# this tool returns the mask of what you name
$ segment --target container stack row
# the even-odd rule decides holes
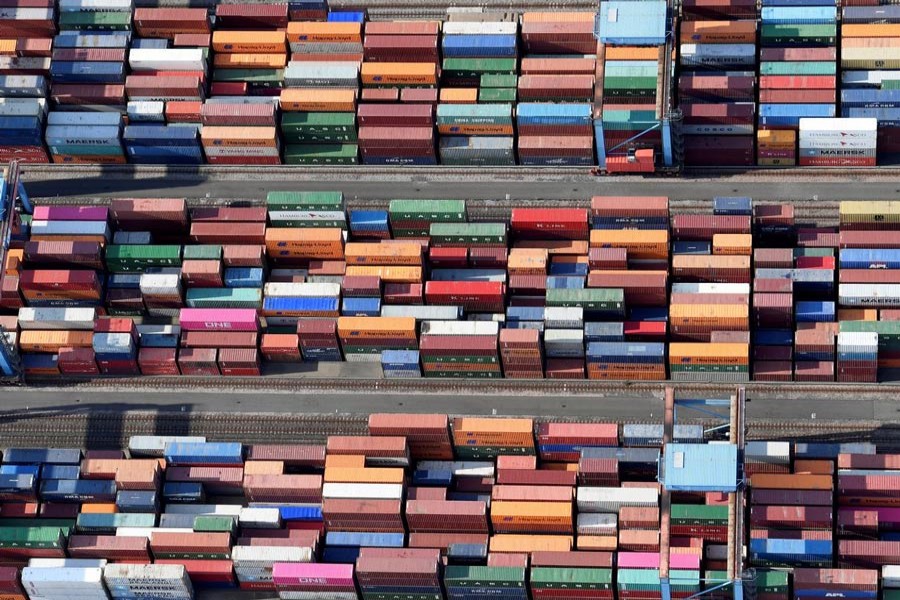
[[[746,381],[748,377],[768,381],[869,382],[893,378],[900,352],[897,307],[900,302],[900,208],[893,203],[842,202],[839,228],[796,228],[790,204],[755,204],[747,197],[715,197],[710,214],[670,214],[666,197],[594,197],[589,208],[516,208],[485,223],[460,200],[392,200],[386,210],[348,210],[338,192],[270,192],[264,204],[189,207],[184,199],[114,200],[110,206],[38,206],[9,250],[0,316],[32,375],[259,375],[266,367],[287,372],[305,362],[370,362],[368,376],[383,376],[562,378],[624,380]]]
[[[687,165],[702,165],[725,164],[732,166],[746,166],[755,164],[754,139],[757,100],[756,49],[758,15],[755,6],[732,2],[717,7],[684,5],[682,9],[683,21],[680,28],[680,74],[678,82],[679,104],[684,115],[685,159]]]
[[[647,2],[636,3],[624,2],[602,2],[598,16],[600,39],[597,54],[597,88],[594,107],[594,123],[598,162],[610,172],[652,172],[657,159],[663,151],[661,121],[668,76],[665,69],[672,68],[672,62],[665,52],[665,36],[672,18],[665,3]]]
[[[822,154],[815,148],[805,147],[799,131],[800,118],[832,118],[836,116],[837,62],[837,3],[827,0],[805,3],[801,6],[782,0],[765,0],[762,4],[760,19],[760,95],[758,129],[757,135],[760,145],[757,156],[759,165],[822,164],[817,161]]]
[[[845,2],[842,13],[840,66],[842,70],[841,89],[841,113],[843,117],[863,117],[876,118],[878,122],[878,164],[894,165],[900,157],[898,106],[900,82],[900,11],[894,6],[868,6]]]
[[[595,598],[609,600],[659,597],[660,490],[657,475],[663,425],[535,422],[529,419],[457,417],[435,414],[372,414],[366,435],[328,436],[324,444],[252,444],[209,442],[203,437],[132,436],[127,451],[50,448],[6,448],[0,466],[0,590],[12,599],[53,600],[76,597],[116,600],[150,596],[189,600],[200,590],[273,592],[286,600],[321,596],[358,600],[383,594],[424,595],[437,599],[469,598],[488,589],[501,589],[503,597]],[[900,547],[895,539],[896,455],[879,453],[872,443],[818,444],[757,441],[748,443],[741,466],[749,483],[747,560],[757,573],[747,584],[770,600],[847,595],[874,600],[880,590],[889,600],[896,586]],[[671,585],[688,596],[725,580],[729,511],[727,493],[673,491],[669,518]],[[678,425],[673,435],[685,451],[708,451],[701,425]]]

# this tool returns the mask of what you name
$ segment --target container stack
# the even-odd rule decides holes
[[[54,2],[35,3],[32,8],[21,7],[10,9],[0,20],[0,36],[4,41],[4,61],[0,66],[0,114],[4,123],[3,131],[0,135],[0,160],[7,161],[15,158],[24,162],[49,162],[42,140],[42,131],[47,109],[46,100],[49,85],[51,50],[53,39],[56,31]]]
[[[355,22],[291,22],[288,27],[288,40],[291,50],[291,60],[286,71],[285,88],[281,93],[280,102],[282,110],[281,130],[285,145],[285,161],[289,164],[357,164],[356,102],[359,90],[359,73],[363,50],[363,24]]]
[[[391,231],[394,238],[408,238],[427,239],[430,235],[431,225],[435,223],[463,223],[467,221],[465,200],[391,200],[388,211]]]
[[[751,487],[749,558],[754,567],[786,568],[803,567],[831,567],[833,559],[833,544],[832,533],[833,513],[831,496],[833,488],[833,462],[827,474],[805,472],[795,463],[793,473],[771,472],[756,472],[750,477]]]
[[[793,281],[789,278],[766,277],[770,274],[774,275],[790,271],[794,266],[793,248],[756,248],[754,252],[753,310],[752,315],[753,337],[753,379],[761,381],[789,381],[793,379],[794,307]],[[757,213],[763,207],[756,207]]]
[[[437,126],[441,135],[439,143],[441,163],[450,165],[505,166],[515,165],[513,121],[516,93],[511,77],[500,74],[484,74],[479,77],[444,77],[437,107]],[[466,65],[489,65],[509,62],[516,63],[518,54],[517,35],[517,23],[509,21],[463,20],[458,21],[450,20],[443,26],[442,53],[445,60]],[[496,87],[503,83],[509,84],[506,89]]]
[[[800,166],[851,166],[874,167],[876,163],[877,120],[873,118],[850,118],[818,119],[802,118],[800,122],[799,136]]]
[[[380,363],[382,352],[386,350],[418,350],[415,318],[365,317],[340,317],[337,321],[337,330],[343,351],[345,360],[349,362],[376,362]]]
[[[339,362],[343,360],[336,327],[336,321],[332,319],[300,319],[297,324],[297,335],[299,339],[299,347],[303,361],[316,362]]]
[[[424,377],[501,378],[502,374],[498,349],[499,324],[495,322],[480,322],[424,321],[421,327],[420,351]]]
[[[753,166],[753,157],[757,83],[755,70],[757,17],[754,13],[751,18],[724,10],[713,19],[686,6],[683,10],[684,19],[680,31],[682,73],[679,79],[679,103],[684,115],[684,133],[691,138],[685,141],[687,148],[697,147],[703,151],[688,151],[686,158],[693,164],[709,165],[726,163],[733,166]]]
[[[442,596],[440,565],[440,551],[434,548],[430,556],[406,556],[407,552],[401,549],[371,555],[364,549],[356,563],[355,572],[361,595],[365,598],[386,593],[401,595],[413,593],[438,597]]]
[[[784,150],[774,148],[758,155],[762,166],[770,165],[773,159],[784,159],[780,164],[792,166],[804,158],[802,148],[791,157],[786,147],[791,133],[763,133],[769,131],[791,131],[796,142],[801,118],[832,118],[836,116],[837,73],[836,69],[837,13],[836,3],[823,0],[798,6],[779,0],[764,0],[761,11],[760,97],[758,137],[761,142],[783,146]]]
[[[151,585],[154,592],[174,600],[190,600],[194,594],[194,589],[185,566],[173,564],[168,565],[110,564],[103,569],[103,580],[113,598],[129,597],[133,595],[139,595]]]
[[[493,459],[501,455],[519,455],[530,456],[535,455],[532,419],[456,418],[452,422],[452,432],[455,455],[461,460],[478,460]]]
[[[314,596],[320,594],[340,600],[358,600],[353,574],[355,567],[351,564],[298,563],[276,563],[273,567],[273,581],[280,597],[284,598]]]
[[[499,334],[500,354],[505,378],[526,379],[543,379],[543,366],[541,342],[541,332],[534,329],[501,329]]]
[[[900,157],[900,146],[898,142],[897,107],[898,88],[900,80],[900,56],[897,43],[900,14],[895,9],[882,6],[870,6],[860,2],[845,1],[842,5],[841,50],[841,116],[848,118],[876,118],[878,122],[878,164],[895,165]]]
[[[45,138],[52,160],[59,163],[77,164],[81,163],[122,164],[126,163],[126,154],[122,149],[123,116],[117,112],[98,112],[50,111],[47,116],[47,127],[45,131]]]
[[[270,98],[277,97],[284,84],[287,49],[288,4],[274,4],[262,6],[254,4],[221,4],[216,6],[216,20],[211,42],[214,65],[210,90],[212,96],[258,96]]]
[[[636,3],[611,1],[601,3],[599,19],[600,43],[597,47],[596,85],[593,111],[598,163],[609,172],[653,172],[658,154],[662,151],[660,127],[665,93],[665,73],[670,57],[665,57],[664,45],[671,20],[665,3],[651,1]]]

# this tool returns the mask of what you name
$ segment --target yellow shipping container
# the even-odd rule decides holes
[[[396,265],[417,266],[422,264],[422,246],[417,243],[392,243],[388,244],[351,242],[345,245],[345,258],[348,265],[358,264],[367,265]]]
[[[602,536],[580,535],[577,538],[577,550],[598,551],[605,551],[612,552],[616,550],[618,542],[616,535]]]
[[[510,274],[525,275],[541,275],[546,274],[547,269],[548,253],[547,249],[532,249],[514,248],[509,253],[508,257],[507,268]]]
[[[670,343],[669,348],[669,364],[718,365],[747,365],[749,360],[749,345],[737,343]]]
[[[280,106],[282,111],[289,112],[356,112],[357,90],[349,88],[333,89],[309,88],[288,88],[282,90],[280,96]]]
[[[24,249],[9,249],[7,252],[5,264],[3,265],[5,273],[9,275],[17,275],[22,266],[24,261]]]
[[[761,144],[792,145],[796,142],[796,132],[792,130],[759,130],[757,133],[758,142]]]
[[[473,104],[478,102],[478,88],[444,88],[440,90],[439,100],[441,103],[458,104]]]
[[[501,524],[536,524],[572,526],[572,502],[534,502],[512,501],[492,501],[490,510],[492,522],[497,526]]]
[[[384,283],[418,283],[422,282],[423,272],[422,267],[414,266],[396,266],[374,265],[354,265],[346,267],[345,276],[379,276]]]
[[[221,53],[214,56],[214,66],[220,68],[232,68],[236,69],[245,68],[263,68],[280,69],[285,67],[287,63],[287,55],[284,53],[264,54],[258,53]]]
[[[287,40],[292,43],[300,42],[321,43],[362,43],[362,24],[346,22],[301,22],[293,21],[288,23],[287,30]]]
[[[850,223],[896,223],[900,222],[900,201],[841,201],[839,209],[840,221]]]
[[[279,475],[284,473],[284,461],[277,461],[249,460],[244,463],[244,475]]]
[[[77,348],[92,348],[93,331],[67,330],[24,330],[19,333],[19,348],[25,352],[48,353],[56,353],[62,348],[68,347]]]
[[[212,33],[212,47],[215,52],[230,53],[255,53],[266,54],[286,52],[286,36],[284,31],[234,31],[220,30]]]
[[[275,148],[279,147],[276,127],[219,126],[203,126],[201,130],[201,141],[204,147],[264,147]]]
[[[745,255],[750,256],[752,253],[752,234],[714,234],[712,242],[713,246],[713,254],[724,255]]]
[[[308,258],[327,259],[343,259],[343,231],[339,228],[267,228],[265,236],[267,254],[272,257]]]
[[[391,338],[416,339],[416,320],[412,317],[340,317],[337,321],[338,336],[343,339],[378,339]]]
[[[18,40],[16,39],[0,39],[0,55],[11,56],[15,56],[17,52]]]
[[[659,49],[655,47],[621,46],[607,46],[605,49],[605,60],[618,60],[641,61],[650,60],[657,61],[659,58]]]
[[[525,553],[545,551],[567,552],[571,550],[573,540],[571,536],[551,535],[533,535],[502,534],[491,536],[489,543],[489,552],[514,553]]]
[[[405,474],[403,468],[362,468],[340,467],[325,467],[323,481],[331,483],[404,483]]]
[[[900,38],[900,24],[894,23],[881,23],[865,24],[843,23],[841,29],[841,33],[842,41],[847,38]]]
[[[669,234],[667,230],[591,230],[590,235],[590,246],[602,248],[624,248],[628,251],[628,259],[667,259],[669,252]]]
[[[435,63],[401,62],[403,63],[389,62],[380,63],[372,62],[364,62],[361,66],[362,85],[377,86],[410,85],[427,86],[433,86],[437,84],[438,72],[438,67]]]

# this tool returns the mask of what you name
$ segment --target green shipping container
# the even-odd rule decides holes
[[[671,505],[671,520],[673,524],[684,525],[727,525],[728,521],[728,506],[722,506],[692,505],[676,504]]]
[[[417,346],[416,342],[412,341],[405,345],[394,345],[389,347],[381,346],[359,346],[344,344],[341,345],[345,354],[381,354],[385,349],[408,350],[416,350]]]
[[[533,567],[530,572],[531,585],[533,589],[567,589],[590,590],[612,590],[612,570],[605,568],[544,567]]]
[[[518,84],[518,76],[515,74],[486,74],[481,76],[480,81],[480,88],[484,89],[487,88],[516,88]]]
[[[226,560],[230,558],[230,552],[226,553],[219,553],[211,552],[207,553],[203,552],[193,552],[189,551],[181,552],[160,552],[153,550],[153,556],[157,559],[178,559],[213,560]]]
[[[883,597],[882,595],[883,600],[900,600],[900,589],[884,589],[883,592]]]
[[[422,373],[425,378],[450,378],[473,379],[501,379],[503,374],[498,371],[492,372],[451,371],[442,371],[438,372]],[[466,455],[461,451],[456,453],[459,457],[476,458],[483,455]]]
[[[517,99],[517,88],[483,88],[479,90],[478,97],[478,102],[485,103],[515,103]]]
[[[16,527],[10,527],[2,526],[0,530],[0,548],[33,549],[62,549],[65,544],[66,530],[56,527],[30,527],[26,526]]]
[[[509,567],[465,566],[447,566],[444,573],[444,581],[446,586],[466,587],[524,588],[525,583],[525,568]]]
[[[887,90],[893,90],[900,89],[900,79],[884,79],[881,83],[880,89]],[[897,590],[890,590],[891,591],[899,591]],[[888,590],[884,590],[887,592]]]
[[[321,165],[353,165],[358,164],[358,145],[350,143],[343,144],[339,143],[332,144],[286,145],[284,155],[286,164]]]
[[[391,231],[394,238],[429,238],[429,231],[428,227],[418,229],[410,228],[396,228],[392,226]]]
[[[73,145],[54,145],[49,147],[50,151],[55,154],[79,156],[119,156],[123,154],[121,146],[118,143],[114,145],[99,145],[95,146]]]
[[[343,229],[347,229],[346,217],[342,211],[269,211],[269,224],[274,227],[297,227],[301,228],[314,227],[338,227]]]
[[[506,223],[432,223],[429,230],[432,243],[443,244],[472,244],[487,245],[496,244],[505,246],[507,242]]]
[[[453,356],[421,356],[422,363],[437,364],[497,364],[498,360],[497,356],[474,356],[457,355]]]
[[[236,530],[236,521],[234,517],[227,516],[199,515],[194,520],[193,531],[198,532],[220,533],[223,532],[233,534]]]
[[[836,24],[763,24],[760,29],[763,45],[786,44],[792,45],[805,44],[826,44],[831,45],[835,44],[837,28]]]
[[[585,288],[583,289],[548,289],[546,295],[546,305],[552,307],[581,307],[587,310],[598,310],[619,312],[624,311],[624,290],[619,288],[610,288],[606,289],[596,288]]]
[[[190,288],[186,291],[185,304],[191,308],[262,308],[262,290],[258,288]]]
[[[222,246],[218,245],[204,244],[199,245],[186,245],[183,250],[183,260],[221,260],[222,256]]]
[[[111,245],[106,247],[106,262],[109,272],[139,272],[149,267],[170,266],[180,266],[182,247],[178,245]]]
[[[513,58],[444,58],[442,65],[442,75],[446,78],[476,78],[480,80],[481,76],[488,74],[515,74],[517,67],[517,59]]]
[[[793,251],[793,256],[795,259],[801,257],[834,257],[834,248],[804,247],[802,248],[795,248]]]
[[[343,210],[343,193],[338,191],[306,192],[272,191],[267,194],[266,204],[269,211],[278,210]]]
[[[628,591],[656,591],[660,589],[660,579],[658,569],[617,569],[617,586],[619,590]],[[700,576],[699,571],[685,570],[670,570],[670,577],[671,591],[692,592],[699,591],[700,585]]]
[[[839,326],[839,332],[868,333],[878,333],[878,347],[885,350],[890,349],[892,350],[900,347],[900,321],[840,321]]]
[[[814,76],[818,75],[825,76],[836,74],[836,66],[835,62],[807,61],[809,62],[766,62],[760,63],[760,75],[801,75]]]
[[[465,200],[438,200],[396,199],[389,202],[389,215],[391,220],[406,221],[422,221],[434,223],[455,223],[464,222],[467,217]]]
[[[75,12],[61,11],[58,18],[60,30],[120,31],[126,31],[131,29],[131,11],[111,12]]]
[[[76,528],[77,532],[94,533],[114,533],[117,527],[133,527],[150,528],[156,526],[156,515],[148,513],[81,513],[76,520]]]

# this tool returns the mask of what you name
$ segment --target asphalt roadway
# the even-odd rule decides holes
[[[167,391],[74,389],[56,388],[4,389],[0,415],[32,410],[99,411],[138,411],[251,413],[366,414],[378,412],[445,413],[477,415],[587,417],[632,420],[662,419],[662,399],[651,395],[611,395],[607,397],[588,395],[529,396],[525,395],[454,395],[434,394],[326,393],[303,394],[271,391],[226,393],[222,390],[198,391],[175,390]],[[815,396],[803,393],[753,396],[747,407],[747,419],[770,420],[808,420],[900,422],[900,405],[893,398],[856,396],[837,387],[834,393]],[[687,411],[684,418],[702,418],[703,414]]]
[[[167,174],[159,170],[140,173],[91,173],[74,177],[56,169],[26,169],[22,177],[32,198],[111,197],[160,197],[261,199],[270,191],[302,191],[341,190],[346,198],[377,199],[406,198],[541,199],[587,199],[595,195],[664,195],[673,199],[696,200],[725,195],[749,196],[762,201],[829,201],[849,199],[900,199],[900,178],[887,177],[856,181],[852,178],[786,176],[783,180],[777,176],[732,175],[715,178],[674,179],[567,176],[502,175],[491,177],[476,173],[471,175],[420,175],[415,172],[397,175],[376,175],[359,170],[343,175],[316,176],[302,171],[267,170],[254,174],[208,172]]]

